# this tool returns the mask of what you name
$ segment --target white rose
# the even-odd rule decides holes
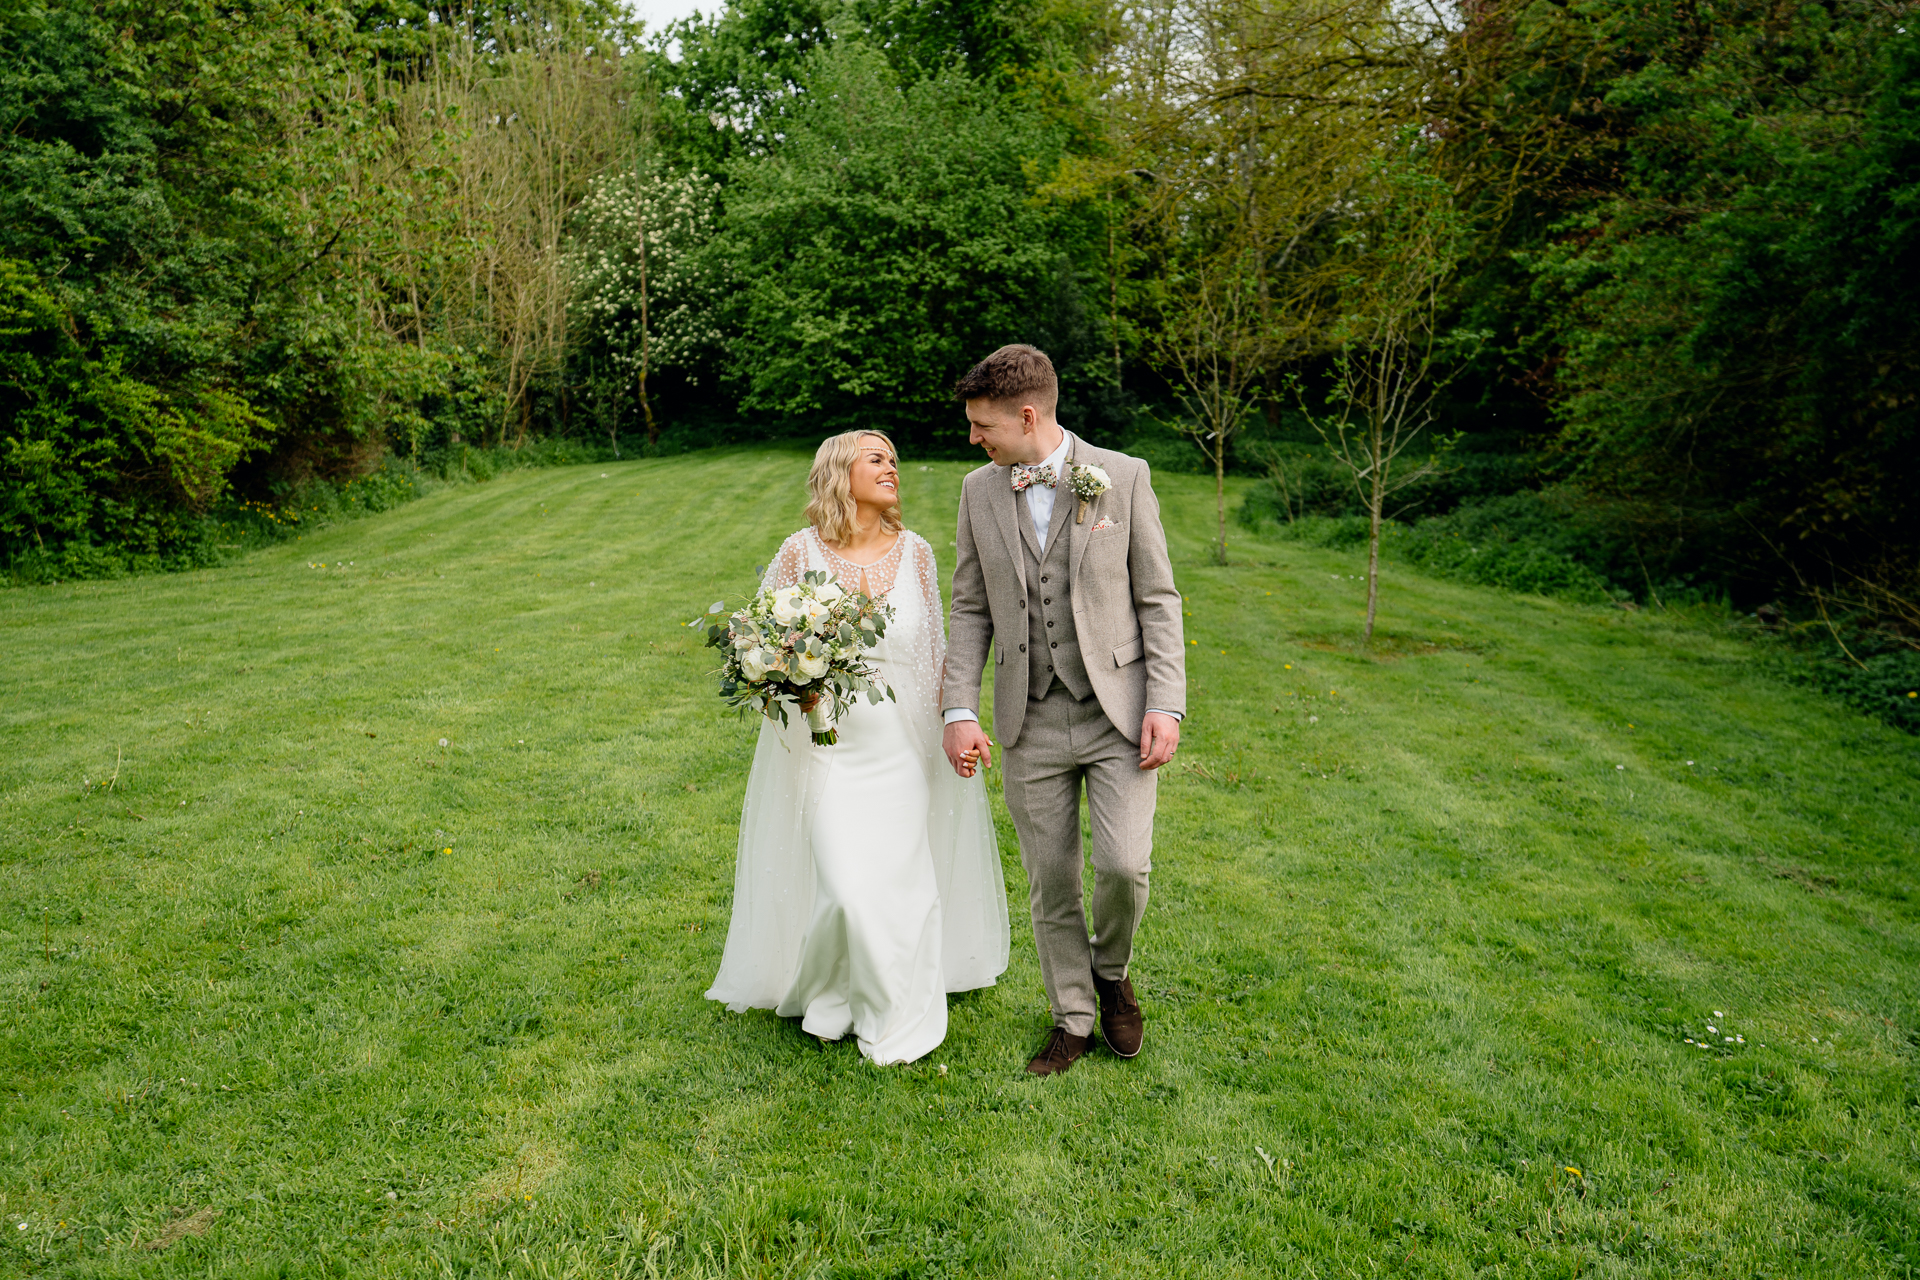
[[[824,604],[830,605],[843,597],[845,593],[836,582],[829,581],[815,588],[815,597]]]
[[[810,627],[817,626],[822,619],[826,618],[829,612],[828,606],[817,600],[805,600],[797,603],[803,613]]]
[[[1076,490],[1091,495],[1098,495],[1111,489],[1111,482],[1109,477],[1101,467],[1090,465],[1084,465],[1074,468],[1078,474],[1077,478],[1081,483],[1075,486]]]
[[[802,614],[800,595],[802,589],[798,584],[777,590],[773,595],[773,617],[782,625],[789,625],[796,621]]]
[[[818,657],[802,653],[796,655],[796,663],[799,674],[811,679],[824,676],[828,672],[829,662],[825,656]]]
[[[764,679],[767,673],[767,664],[760,660],[766,656],[762,651],[755,649],[741,655],[740,664],[742,672],[750,682],[757,683]]]

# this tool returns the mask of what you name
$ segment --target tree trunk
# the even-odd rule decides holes
[[[638,392],[650,446],[657,444],[658,432],[647,389],[650,360],[648,268],[645,207],[646,195],[643,179],[641,190],[637,193],[636,214],[638,228],[640,288],[640,366],[638,378]]]
[[[1113,224],[1112,195],[1110,190],[1107,194],[1106,217],[1109,243],[1108,248],[1110,275],[1110,327],[1113,351],[1113,364],[1116,389],[1120,388],[1122,367],[1120,341],[1118,329],[1118,279],[1117,246]]]
[[[1214,457],[1216,476],[1216,500],[1218,535],[1216,551],[1216,562],[1223,566],[1227,564],[1227,541],[1224,496],[1224,480],[1225,436],[1216,436],[1217,446]]]
[[[1376,420],[1371,435],[1373,462],[1368,504],[1369,512],[1369,556],[1367,572],[1367,601],[1362,647],[1370,646],[1376,620],[1378,596],[1379,552],[1384,502],[1386,495],[1386,469],[1388,465],[1384,452],[1380,429]]]

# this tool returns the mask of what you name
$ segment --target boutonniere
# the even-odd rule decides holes
[[[1070,488],[1078,499],[1076,524],[1084,523],[1091,502],[1111,488],[1111,482],[1104,470],[1096,466],[1075,464],[1070,469]]]

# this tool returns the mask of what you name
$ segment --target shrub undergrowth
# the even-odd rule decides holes
[[[336,523],[386,511],[444,487],[485,482],[505,472],[609,461],[615,457],[612,446],[563,438],[533,440],[518,448],[453,446],[423,452],[417,459],[389,454],[375,470],[338,482],[316,477],[279,485],[270,499],[231,497],[191,524],[185,536],[160,550],[79,540],[17,556],[6,566],[0,582],[14,586],[62,581],[108,579],[143,573],[172,572],[215,566],[242,552],[286,540]]]

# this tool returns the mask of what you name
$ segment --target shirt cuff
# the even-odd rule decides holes
[[[1158,708],[1148,707],[1146,713],[1157,713],[1170,716],[1179,722],[1184,720],[1184,713]]]
[[[944,711],[943,720],[945,724],[951,724],[963,722],[978,722],[978,717],[974,710],[966,708],[949,708]]]

